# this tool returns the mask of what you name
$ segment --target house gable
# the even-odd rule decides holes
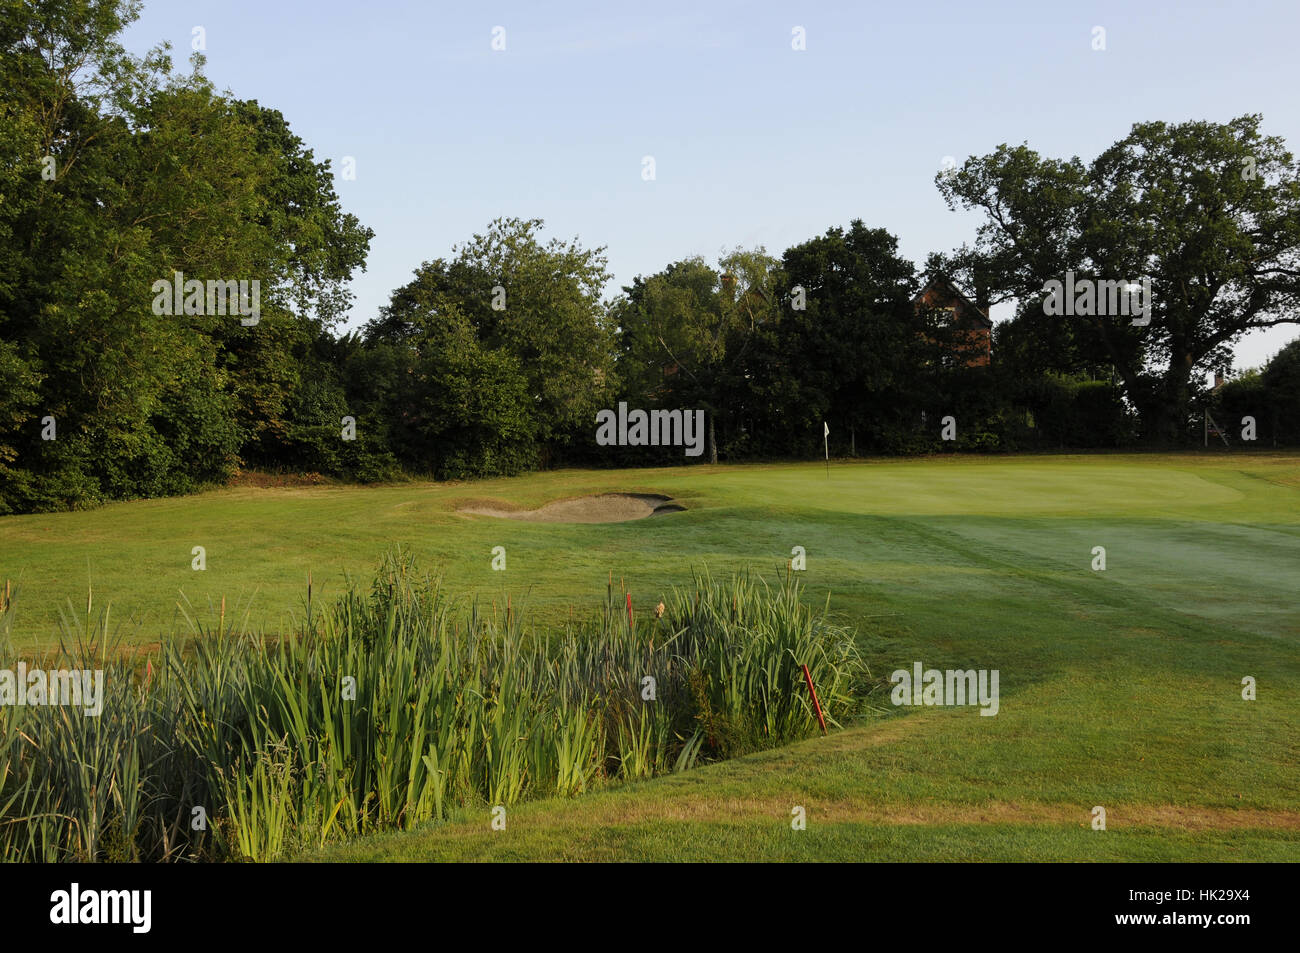
[[[916,310],[931,309],[949,311],[963,341],[958,347],[965,356],[967,366],[988,366],[991,361],[991,331],[993,324],[986,307],[981,307],[971,300],[947,276],[937,275],[929,280],[913,299],[913,305]]]

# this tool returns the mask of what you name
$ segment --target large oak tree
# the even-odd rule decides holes
[[[1046,158],[1023,145],[968,159],[960,169],[938,175],[936,182],[950,207],[984,212],[974,246],[957,251],[950,264],[972,277],[977,268],[991,284],[995,300],[1019,299],[1026,314],[1040,313],[1044,284],[1073,270],[1076,279],[1135,281],[1151,278],[1153,299],[1150,326],[1134,326],[1129,316],[1097,315],[1075,318],[1089,327],[1107,353],[1150,438],[1165,444],[1185,437],[1196,372],[1231,362],[1229,347],[1248,331],[1300,320],[1300,169],[1281,139],[1260,132],[1261,116],[1247,115],[1228,122],[1140,123],[1090,164]]]

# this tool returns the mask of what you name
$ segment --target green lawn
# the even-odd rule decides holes
[[[330,859],[874,859],[1300,859],[1300,455],[1237,454],[948,458],[832,465],[791,465],[562,472],[461,484],[220,490],[194,497],[114,505],[90,512],[0,518],[0,577],[19,582],[16,643],[34,653],[53,644],[59,603],[84,603],[88,582],[98,605],[111,600],[127,641],[148,644],[172,627],[181,592],[196,607],[250,602],[252,622],[275,630],[299,610],[309,570],[327,599],[348,573],[364,578],[390,543],[407,545],[456,592],[498,602],[508,593],[544,622],[596,605],[609,572],[624,577],[641,612],[697,567],[782,569],[794,545],[806,547],[809,592],[854,626],[877,679],[920,660],[926,667],[999,669],[1002,707],[996,717],[980,717],[975,708],[893,708],[884,683],[874,698],[883,714],[825,739],[564,802],[538,802],[511,807],[506,831],[491,831],[486,806],[470,806],[448,825],[326,849]],[[454,513],[460,501],[494,499],[530,507],[561,497],[612,490],[669,493],[688,511],[626,524],[582,525],[523,523]],[[807,831],[789,829],[792,806],[807,808]],[[1108,810],[1108,831],[1090,829],[1093,805]],[[506,547],[507,571],[490,570],[492,547]],[[1091,571],[1093,546],[1106,547],[1107,571]],[[1242,701],[1241,678],[1258,681],[1258,700]],[[206,547],[207,571],[189,568],[196,544]]]

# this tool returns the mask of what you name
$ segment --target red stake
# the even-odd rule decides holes
[[[630,592],[628,592],[626,596],[627,604],[627,611],[629,623],[629,627],[631,628],[633,624],[633,616]]]
[[[828,733],[823,713],[813,684],[808,666],[805,663],[802,668],[809,691],[813,701],[821,729],[824,735]]]

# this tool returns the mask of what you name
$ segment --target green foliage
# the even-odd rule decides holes
[[[993,154],[969,159],[961,169],[937,176],[938,185],[950,207],[984,212],[975,249],[962,249],[953,262],[992,281],[1001,297],[1017,297],[1030,306],[1042,300],[1044,283],[1074,271],[1076,279],[1152,281],[1151,323],[1146,327],[1133,327],[1128,316],[1077,317],[1081,351],[1065,370],[1077,371],[1103,351],[1141,415],[1144,432],[1154,443],[1182,440],[1192,401],[1198,396],[1193,373],[1228,364],[1228,347],[1251,329],[1295,322],[1300,288],[1300,167],[1281,139],[1260,132],[1261,117],[1247,114],[1229,122],[1140,123],[1087,167],[1077,158],[1064,162],[1041,157],[1027,147],[1000,146]]]
[[[1287,345],[1269,361],[1261,376],[1268,408],[1265,414],[1269,426],[1278,442],[1290,446],[1300,445],[1300,338]]]
[[[0,75],[6,90],[6,109],[0,119],[0,235],[0,373],[11,386],[0,403],[0,509],[29,509],[180,492],[229,477],[242,454],[258,459],[283,450],[289,427],[284,412],[302,379],[301,365],[315,330],[334,321],[347,300],[344,284],[363,259],[371,234],[339,209],[328,168],[315,162],[278,113],[221,97],[201,74],[201,58],[190,76],[174,75],[164,49],[137,59],[125,54],[115,37],[136,15],[138,4],[108,1],[5,4],[0,10]],[[153,283],[178,271],[198,280],[258,280],[263,288],[260,324],[247,328],[231,315],[154,313]],[[39,420],[48,414],[57,421],[58,440],[41,442]]]
[[[670,264],[665,270],[646,279],[638,277],[610,307],[612,323],[618,326],[620,395],[634,406],[705,410],[708,429],[708,461],[717,463],[719,441],[733,448],[743,447],[747,419],[750,425],[748,401],[751,363],[780,319],[780,276],[778,263],[762,249],[737,249],[722,258],[716,270],[698,256]]]
[[[1250,447],[1249,443],[1240,440],[1243,417],[1254,417],[1256,424],[1255,446],[1271,446],[1273,442],[1273,431],[1277,421],[1263,375],[1257,370],[1249,370],[1226,382],[1214,392],[1211,404],[1213,416],[1217,424],[1225,429],[1232,444]]]
[[[425,263],[365,330],[363,348],[352,357],[357,372],[370,380],[358,397],[372,417],[385,419],[388,446],[406,468],[447,478],[513,474],[535,467],[579,433],[586,434],[598,408],[606,405],[613,371],[610,336],[598,295],[607,279],[602,252],[553,239],[544,245],[538,240],[539,220],[498,219],[447,259]]]
[[[1025,377],[1008,384],[1007,391],[1012,394],[1009,432],[1014,446],[1024,449],[1113,449],[1133,444],[1136,434],[1136,420],[1124,401],[1121,389],[1110,381],[1089,379],[1081,376],[1051,373],[1036,377]]]
[[[457,610],[400,550],[387,556],[367,590],[354,586],[323,613],[310,600],[294,638],[272,641],[240,634],[244,624],[222,611],[213,628],[194,623],[191,650],[172,640],[141,670],[118,659],[106,611],[65,612],[63,654],[53,667],[105,669],[103,711],[96,719],[59,706],[0,706],[0,861],[272,859],[290,851],[360,834],[443,819],[458,805],[511,805],[525,798],[574,795],[609,783],[666,773],[810,734],[818,725],[799,668],[807,664],[830,722],[852,712],[866,674],[851,635],[804,605],[796,583],[769,586],[743,575],[722,583],[703,575],[670,598],[662,618],[630,621],[611,582],[603,607],[590,621],[553,634],[528,629],[512,606]],[[0,608],[0,665],[9,665],[10,605]],[[208,829],[193,830],[192,805],[206,806]],[[654,678],[654,698],[647,698],[646,677]]]
[[[821,421],[828,420],[841,441],[851,428],[862,451],[893,449],[894,435],[917,418],[922,405],[921,381],[917,371],[926,359],[923,323],[910,303],[915,288],[914,267],[897,254],[897,239],[883,229],[868,229],[861,220],[854,220],[847,231],[838,227],[786,251],[783,260],[786,296],[795,285],[806,290],[807,310],[786,309],[769,361],[770,372],[780,370],[792,392],[780,397],[787,427],[796,427],[806,451],[815,451],[821,442]]]

